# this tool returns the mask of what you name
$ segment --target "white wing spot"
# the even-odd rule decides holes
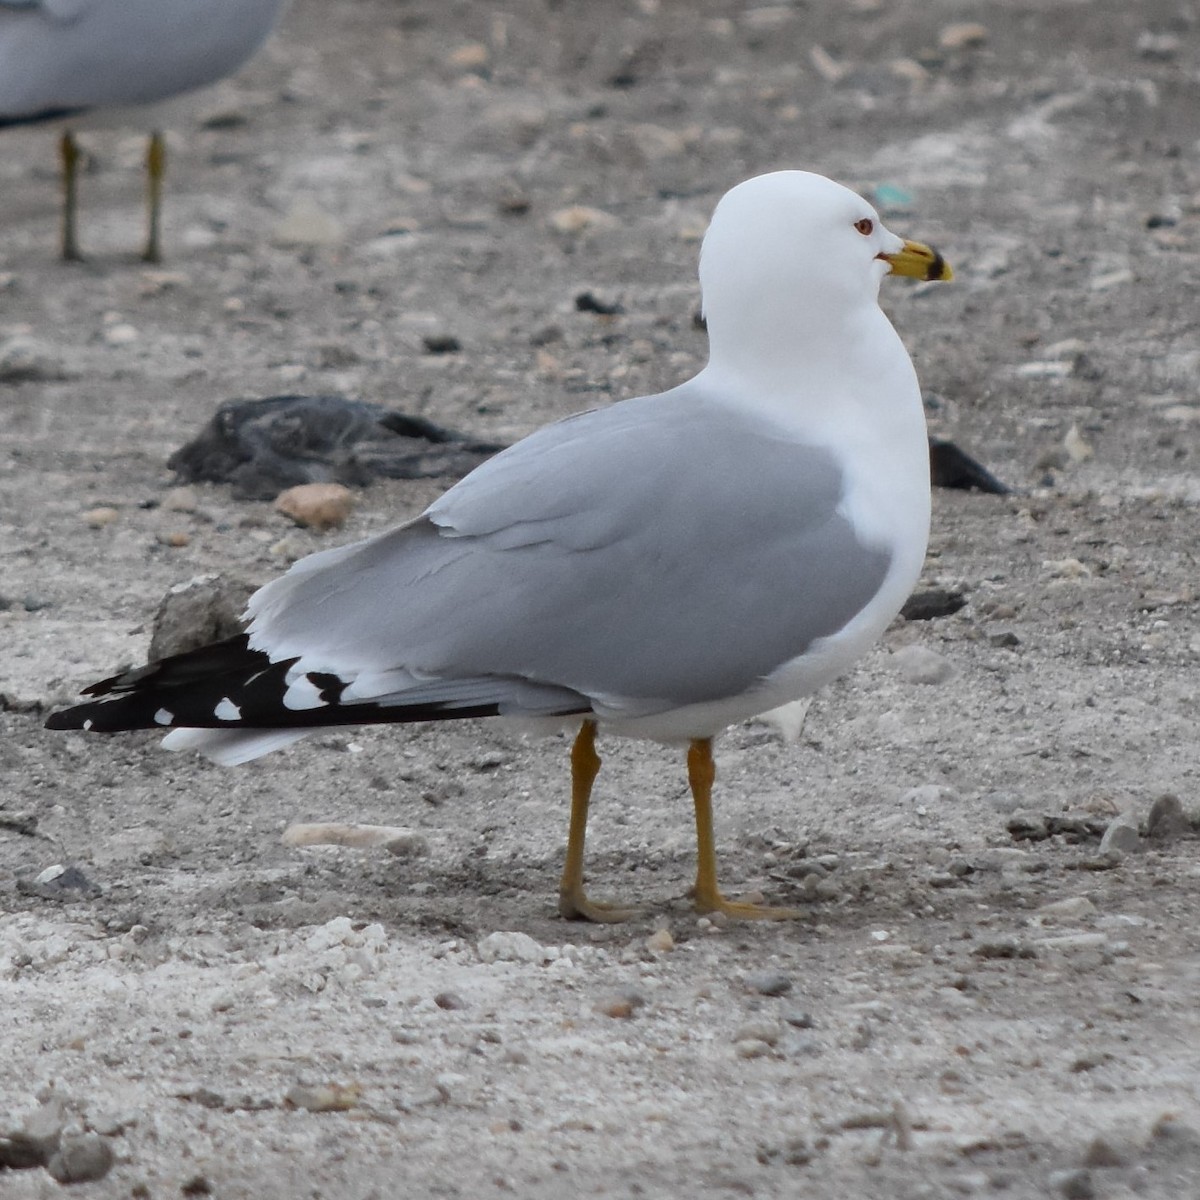
[[[216,706],[214,712],[214,716],[218,719],[224,721],[236,721],[240,719],[241,715],[240,708],[227,697],[221,700]]]
[[[93,728],[93,723],[91,719],[86,719],[82,724],[82,729],[85,731],[89,731]]]
[[[304,710],[323,707],[328,704],[321,696],[320,691],[306,674],[291,682],[283,696],[282,701],[284,707],[290,710]]]
[[[171,711],[161,708],[154,714],[154,721],[160,725],[170,725],[174,719],[174,715]]]

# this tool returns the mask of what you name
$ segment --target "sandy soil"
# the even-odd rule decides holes
[[[1164,793],[1197,816],[1197,506],[1200,46],[1192,2],[823,0],[781,5],[297,0],[273,41],[238,78],[207,94],[174,138],[162,269],[140,266],[140,138],[98,133],[83,193],[84,266],[56,263],[52,132],[5,132],[0,167],[0,534],[3,658],[0,668],[0,1135],[48,1099],[70,1130],[98,1132],[118,1161],[85,1195],[356,1198],[406,1196],[1186,1197],[1200,1194],[1200,944],[1194,917],[1200,853],[1190,820],[1134,830]],[[672,384],[703,362],[694,270],[698,236],[719,193],[749,173],[806,166],[882,193],[893,228],[939,245],[959,271],[955,287],[888,286],[885,299],[930,391],[933,422],[1021,490],[1010,498],[939,492],[925,584],[964,588],[970,602],[953,617],[896,625],[860,670],[817,697],[795,742],[759,724],[733,730],[719,745],[718,829],[724,879],[810,914],[790,926],[720,928],[689,912],[693,843],[681,759],[663,748],[607,743],[593,826],[592,890],[644,904],[645,917],[615,929],[559,922],[553,899],[566,824],[566,743],[528,742],[491,724],[333,734],[232,772],[161,751],[151,735],[105,740],[43,732],[42,714],[92,678],[144,655],[155,606],[171,584],[217,570],[261,582],[305,551],[385,527],[429,502],[433,483],[374,486],[346,528],[323,540],[215,485],[174,509],[164,460],[228,397],[340,390],[505,440],[573,410]],[[410,853],[282,846],[283,828],[307,820],[371,821],[415,830]],[[54,863],[74,864],[101,892],[47,899],[17,888]],[[60,1188],[43,1169],[0,1174],[4,1197],[47,1197]],[[586,289],[623,307],[614,318],[574,310]],[[426,334],[455,334],[459,353],[427,354]],[[83,514],[105,505],[117,518],[95,529]]]

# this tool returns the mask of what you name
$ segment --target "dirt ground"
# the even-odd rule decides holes
[[[57,263],[53,130],[5,131],[0,158],[0,630],[0,1137],[47,1100],[71,1131],[96,1131],[117,1164],[81,1196],[360,1199],[394,1197],[1189,1197],[1200,1195],[1200,983],[1196,588],[1200,347],[1200,10],[1190,1],[798,0],[794,3],[296,0],[273,39],[241,75],[204,95],[173,136],[162,267],[139,264],[142,139],[131,132],[95,133],[81,200],[85,265]],[[261,582],[307,551],[380,529],[420,510],[442,485],[393,482],[366,490],[348,526],[322,539],[214,484],[181,501],[164,461],[226,398],[296,391],[348,393],[503,440],[569,412],[676,383],[704,361],[694,270],[700,232],[719,194],[745,176],[786,165],[816,169],[878,196],[894,230],[937,244],[958,271],[953,287],[885,283],[885,300],[929,390],[931,421],[1019,490],[1009,497],[938,491],[925,585],[963,589],[968,604],[953,616],[896,624],[862,667],[815,698],[795,741],[757,723],[732,730],[718,745],[718,833],[724,883],[806,909],[797,924],[722,927],[690,913],[693,838],[681,754],[653,745],[606,742],[588,866],[593,893],[637,901],[646,915],[618,928],[565,924],[553,910],[566,824],[567,747],[485,723],[332,733],[233,771],[162,751],[151,734],[105,739],[44,732],[44,713],[89,681],[145,654],[155,607],[171,584],[219,570]],[[281,845],[285,826],[323,819],[411,828],[410,853]],[[50,899],[18,887],[54,864],[75,865],[99,890]],[[43,1169],[0,1173],[0,1195],[26,1200],[60,1190]],[[608,317],[575,309],[586,290],[624,310]],[[454,335],[458,353],[427,353],[426,335]]]

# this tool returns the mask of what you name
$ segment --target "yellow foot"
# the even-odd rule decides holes
[[[590,900],[581,888],[575,891],[565,890],[560,891],[558,910],[561,917],[570,920],[586,920],[598,923],[619,923],[638,916],[639,909]]]
[[[795,920],[807,915],[801,910],[791,908],[768,906],[757,902],[728,900],[718,892],[706,895],[696,893],[693,902],[695,910],[701,914],[720,913],[729,918],[743,920]]]

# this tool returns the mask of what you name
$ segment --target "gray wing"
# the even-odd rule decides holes
[[[251,643],[276,660],[300,656],[299,669],[325,670],[355,681],[341,699],[454,692],[455,696],[490,697],[521,711],[528,707],[510,691],[517,681],[617,704],[626,712],[646,713],[740,694],[819,638],[839,630],[874,596],[890,566],[888,553],[862,545],[839,508],[842,474],[828,451],[795,443],[774,427],[734,412],[687,386],[574,417],[540,431],[478,468],[411,523],[378,537],[304,560],[252,598]]]
[[[282,0],[208,0],[181,4],[170,0],[40,0],[36,3],[0,0],[0,121],[28,120],[97,107],[152,103],[211,83],[235,71],[264,41],[282,7]]]

